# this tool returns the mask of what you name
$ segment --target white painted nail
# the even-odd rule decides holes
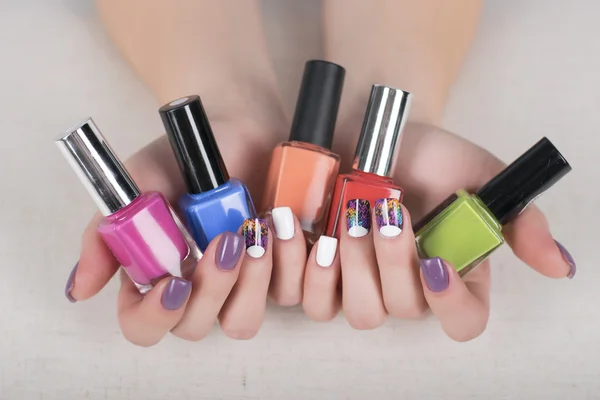
[[[321,236],[318,242],[318,246],[317,250],[316,259],[317,264],[322,267],[329,267],[333,262],[336,254],[338,239],[326,236]]]
[[[380,232],[383,236],[388,237],[395,237],[399,235],[402,231],[402,229],[396,226],[390,225],[385,225],[380,228]]]
[[[254,258],[259,258],[263,256],[265,254],[266,250],[262,247],[257,245],[254,245],[247,248],[246,251],[248,255]]]
[[[277,238],[281,240],[288,240],[293,238],[295,229],[294,223],[294,219],[293,214],[291,208],[287,207],[279,207],[273,209],[271,213],[274,225]]]
[[[369,231],[365,228],[361,226],[356,225],[356,226],[351,227],[348,231],[349,236],[357,238],[363,237],[367,235]]]

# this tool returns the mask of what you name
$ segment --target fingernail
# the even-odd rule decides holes
[[[168,310],[177,310],[184,304],[188,297],[191,291],[192,285],[189,281],[177,277],[170,280],[165,289],[163,293],[161,298],[161,302],[164,308]]]
[[[65,295],[68,300],[72,303],[74,303],[77,301],[73,296],[72,298],[71,291],[73,290],[74,286],[74,280],[76,273],[78,265],[78,262],[77,262],[71,272],[68,278],[65,288]]]
[[[283,240],[288,240],[293,238],[295,229],[294,224],[294,219],[293,214],[291,208],[287,207],[279,207],[273,209],[271,213],[276,235],[278,239]]]
[[[573,258],[569,252],[562,244],[555,240],[555,242],[561,253],[565,261],[566,261],[570,268],[570,270],[567,276],[568,279],[572,279],[575,276],[577,268],[576,269],[576,264]]]
[[[395,198],[385,198],[381,199],[377,199],[374,205],[376,221],[379,231],[384,237],[396,237],[402,232],[403,224],[402,208],[399,200]]]
[[[243,253],[244,248],[242,236],[234,232],[227,231],[222,234],[219,240],[216,252],[216,264],[219,269],[225,271],[230,271],[234,269]]]
[[[371,224],[370,213],[370,203],[366,200],[358,199],[348,200],[346,212],[348,234],[352,237],[358,238],[367,235],[370,229]]]
[[[245,238],[246,251],[248,255],[254,258],[260,258],[265,254],[268,241],[268,225],[265,220],[258,218],[251,219],[246,219],[243,224],[242,231]]]
[[[435,258],[421,259],[420,262],[421,267],[428,289],[434,292],[441,292],[448,288],[449,284],[449,276],[442,259],[438,257],[433,257]]]
[[[335,258],[337,247],[337,239],[332,237],[326,236],[321,236],[318,241],[317,248],[316,261],[319,266],[323,267],[327,267],[331,266]]]

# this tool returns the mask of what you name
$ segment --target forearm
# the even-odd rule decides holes
[[[284,114],[281,110],[275,75],[268,53],[256,0],[97,0],[100,15],[113,41],[142,80],[148,85],[160,104],[190,94],[200,94],[210,118],[227,118],[233,116],[255,119],[257,123],[268,125],[281,124]]]
[[[339,119],[344,122],[365,108],[371,84],[378,83],[393,86],[414,93],[410,120],[440,124],[450,90],[457,77],[465,56],[474,36],[481,8],[481,0],[465,0],[457,1],[435,0],[420,1],[408,0],[326,0],[324,9],[325,29],[325,49],[327,58],[348,68],[348,77]]]

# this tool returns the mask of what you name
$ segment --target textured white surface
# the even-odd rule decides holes
[[[575,171],[538,202],[548,215],[557,238],[571,250],[580,268],[574,281],[554,281],[541,278],[514,259],[506,248],[494,257],[492,314],[488,329],[479,339],[462,345],[446,339],[434,319],[418,322],[390,321],[380,330],[365,332],[351,330],[342,318],[328,324],[310,323],[299,309],[272,309],[257,339],[240,343],[217,333],[196,344],[170,338],[148,350],[129,345],[119,334],[115,312],[115,283],[89,302],[72,305],[63,296],[64,282],[77,257],[80,231],[95,208],[52,144],[55,135],[85,116],[92,115],[103,130],[109,133],[123,158],[162,132],[154,100],[114,51],[98,23],[91,2],[80,0],[0,1],[0,124],[2,132],[0,186],[0,399],[288,399],[600,399],[600,321],[598,285],[600,274],[593,247],[598,245],[600,102],[600,1],[529,0],[488,0],[480,33],[448,110],[447,127],[489,148],[508,161],[545,134],[549,135],[572,163]],[[288,101],[293,102],[303,60],[319,55],[318,1],[269,0],[264,6],[277,65]]]

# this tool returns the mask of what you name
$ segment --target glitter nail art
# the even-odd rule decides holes
[[[346,213],[347,221],[348,234],[353,237],[362,237],[368,234],[371,225],[370,210],[370,203],[366,200],[358,199],[348,200]]]
[[[401,205],[399,200],[395,198],[385,198],[376,200],[374,208],[375,212],[376,222],[380,232],[383,236],[390,237],[398,236],[402,232],[403,226],[403,218]]]
[[[258,218],[246,219],[243,224],[242,230],[245,240],[247,254],[254,258],[260,258],[265,253],[268,242],[268,225],[266,221]]]

